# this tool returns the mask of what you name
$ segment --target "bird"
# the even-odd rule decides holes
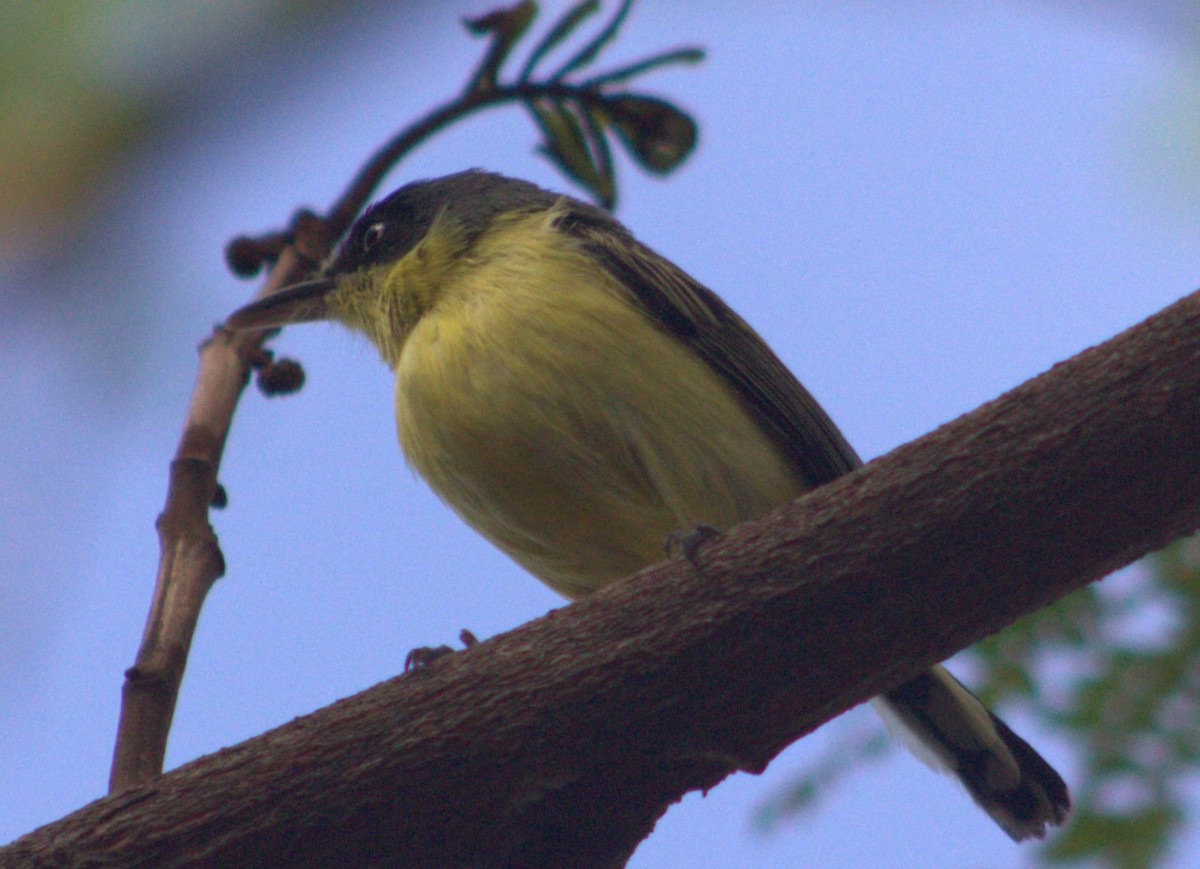
[[[229,330],[258,330],[320,320],[338,321],[370,339],[394,374],[398,439],[407,461],[465,521],[536,577],[569,599],[580,599],[663,558],[663,541],[689,527],[727,528],[766,512],[861,466],[862,461],[821,406],[753,329],[716,294],[640,241],[607,211],[531,183],[476,169],[405,185],[367,209],[316,276],[245,305],[224,321]],[[1056,770],[940,665],[872,700],[887,723],[923,761],[957,778],[980,807],[1015,841],[1041,837],[1065,820],[1071,806],[1067,786]]]

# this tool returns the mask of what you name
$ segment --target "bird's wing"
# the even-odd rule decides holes
[[[612,275],[653,322],[695,350],[738,393],[747,409],[782,450],[803,481],[810,487],[821,485],[863,464],[826,412],[778,358],[759,335],[713,292],[636,240],[611,218],[594,216],[590,209],[566,212],[558,227],[579,240],[583,250]]]

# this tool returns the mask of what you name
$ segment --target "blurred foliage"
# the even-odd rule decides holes
[[[96,214],[97,196],[133,157],[162,147],[161,134],[208,90],[246,64],[272,62],[272,56],[288,50],[288,35],[306,40],[337,37],[330,23],[361,21],[380,0],[215,0],[203,3],[156,3],[134,0],[82,3],[77,0],[6,0],[0,6],[0,258],[25,262],[70,245],[69,233]],[[528,88],[524,101],[542,130],[541,152],[607,207],[615,201],[615,183],[607,139],[610,130],[638,163],[651,172],[667,173],[687,157],[696,142],[696,125],[688,115],[657,97],[613,91],[617,85],[662,65],[697,62],[703,55],[697,48],[676,50],[585,79],[583,74],[617,35],[632,3],[619,3],[607,22],[556,68],[538,70],[601,6],[592,0],[572,5],[536,44],[509,88]],[[498,89],[497,72],[536,17],[536,3],[523,2],[467,22],[473,33],[493,38],[489,53],[472,79],[475,90]],[[254,95],[234,92],[229,96],[231,109],[248,109]]]
[[[1165,865],[1174,837],[1191,820],[1187,789],[1195,786],[1200,750],[1200,537],[1181,540],[1129,569],[1078,591],[977,645],[970,654],[977,669],[969,683],[987,705],[1039,722],[1074,752],[1074,763],[1066,772],[1075,806],[1068,824],[1037,851],[1044,865],[1082,864],[1120,869]],[[882,756],[883,731],[877,727],[870,736],[858,733],[817,760],[803,777],[762,805],[756,824],[766,830],[814,805],[822,787],[828,787],[860,761]]]
[[[202,3],[159,3],[134,0],[83,2],[76,0],[5,0],[0,5],[0,258],[28,260],[61,246],[62,234],[91,215],[96,195],[106,188],[106,179],[134,155],[157,143],[157,135],[171,117],[203,90],[209,78],[260,53],[282,33],[302,32],[323,20],[321,12],[346,13],[367,0],[214,0]]]
[[[0,11],[0,167],[0,248],[9,253],[26,247],[51,234],[64,211],[80,199],[80,189],[94,181],[141,122],[144,107],[126,94],[115,79],[103,72],[103,6],[67,0],[7,2]]]

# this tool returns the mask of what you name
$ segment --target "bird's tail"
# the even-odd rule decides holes
[[[1014,840],[1045,837],[1046,826],[1062,824],[1071,806],[1067,786],[1061,777],[1037,752],[988,709],[942,667],[936,667],[871,701],[890,728],[921,761],[957,777],[976,801]]]

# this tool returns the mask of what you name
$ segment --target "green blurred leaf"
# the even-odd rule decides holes
[[[475,18],[464,18],[463,23],[467,30],[474,35],[492,37],[488,49],[478,68],[471,78],[468,90],[475,91],[496,89],[499,70],[514,46],[526,32],[537,15],[538,8],[534,0],[523,0],[514,6],[497,10]]]
[[[548,53],[564,41],[578,26],[581,22],[598,11],[600,7],[599,0],[582,0],[560,17],[543,39],[535,46],[518,77],[519,83],[527,81],[537,63]]]
[[[588,79],[581,83],[581,87],[596,88],[627,80],[662,66],[681,64],[693,65],[704,60],[706,55],[704,50],[696,47],[687,47],[657,55]]]
[[[1088,860],[1117,869],[1142,869],[1156,864],[1166,856],[1170,834],[1178,827],[1181,819],[1179,811],[1169,806],[1156,805],[1141,811],[1126,813],[1105,812],[1087,813],[1075,819],[1063,834],[1052,840],[1045,849],[1045,855],[1051,860],[1064,863]]]
[[[573,72],[591,63],[603,48],[614,38],[627,15],[632,4],[632,0],[623,0],[615,15],[598,35],[584,46],[550,77],[550,81],[560,81]]]
[[[864,728],[857,730],[842,743],[838,750],[826,753],[781,791],[774,794],[762,803],[754,812],[753,825],[761,832],[767,832],[803,812],[814,808],[822,796],[843,779],[860,763],[877,758],[887,752],[888,738],[879,728]]]
[[[594,123],[586,111],[573,102],[559,100],[542,99],[527,102],[545,138],[538,150],[558,165],[563,172],[589,190],[603,208],[611,209],[615,202],[615,181],[610,152],[602,132]]]
[[[1035,854],[1043,865],[1077,863],[1120,869],[1169,865],[1173,838],[1197,816],[1189,798],[1200,764],[1200,545],[1199,537],[1176,543],[1137,565],[1070,595],[975,646],[970,655],[977,667],[970,686],[1004,717],[1012,707],[1042,723],[1075,753],[1073,768],[1066,769],[1074,805],[1067,825]],[[844,771],[826,757],[796,784],[797,800],[780,799],[774,808],[779,816],[801,811],[820,798],[808,791],[828,785],[829,771]],[[864,756],[850,745],[832,751],[858,760]]]
[[[660,174],[671,172],[692,152],[697,139],[697,125],[691,117],[666,101],[646,96],[622,94],[605,98],[603,103],[606,118],[639,164],[649,171]]]

